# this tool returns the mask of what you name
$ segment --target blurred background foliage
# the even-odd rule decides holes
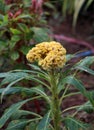
[[[25,56],[29,49],[33,47],[35,43],[38,43],[44,41],[48,41],[52,39],[49,34],[53,34],[52,33],[51,27],[48,24],[49,19],[51,19],[53,18],[63,21],[65,18],[66,20],[69,15],[72,17],[72,23],[73,27],[77,26],[77,21],[79,18],[80,13],[83,17],[87,12],[90,6],[92,6],[91,13],[93,8],[94,10],[94,0],[0,0],[0,71],[7,69],[7,70],[11,68],[11,69],[20,68],[25,68],[26,64],[26,61]]]
[[[11,67],[16,68],[20,67],[21,65],[21,68],[24,67],[26,61],[25,60],[25,56],[28,51],[33,45],[36,41],[36,43],[44,41],[49,41],[49,37],[48,34],[49,30],[46,26],[46,22],[42,14],[42,4],[37,5],[37,3],[33,1],[29,0],[22,0],[11,2],[11,0],[9,1],[0,0],[0,71],[6,68],[10,68]],[[19,65],[20,62],[20,66]]]
[[[71,15],[73,20],[73,27],[75,27],[77,23],[78,17],[79,19],[79,14],[83,14],[82,15],[87,13],[87,12],[90,6],[91,8],[91,5],[93,9],[90,10],[93,10],[94,8],[94,0],[50,0],[44,4],[46,5],[50,8],[54,9],[55,13],[55,17],[56,16],[56,12],[61,14],[62,12],[62,19],[65,19],[67,15]]]

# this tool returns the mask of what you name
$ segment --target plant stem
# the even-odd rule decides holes
[[[61,118],[61,114],[59,102],[58,92],[57,89],[58,89],[57,86],[57,79],[55,74],[53,73],[49,76],[51,76],[51,82],[52,96],[52,104],[51,102],[52,108],[52,116],[53,120],[54,130],[60,130]]]

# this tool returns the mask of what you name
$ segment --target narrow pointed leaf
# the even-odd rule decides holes
[[[62,86],[64,86],[64,84],[67,84],[75,86],[85,97],[87,93],[87,92],[85,88],[81,82],[77,80],[74,76],[68,76],[62,80],[62,84],[59,89],[59,91],[62,90]]]
[[[33,116],[41,118],[42,117],[38,114],[30,111],[24,110],[18,110],[15,112],[14,113],[11,117],[12,121],[14,118],[16,120],[20,118],[22,116],[33,115]]]
[[[16,120],[12,125],[12,123],[8,126],[6,130],[15,130],[22,129],[23,127],[23,130],[25,126],[29,123],[40,119],[38,118],[33,118],[35,119],[21,121],[16,122]]]
[[[2,128],[6,122],[14,113],[15,112],[20,109],[20,107],[26,103],[27,102],[31,100],[32,99],[28,99],[23,101],[22,101],[18,103],[12,105],[3,115],[0,119],[0,128]]]
[[[14,73],[5,73],[2,75],[6,77],[2,80],[2,81],[0,85],[2,85],[12,82],[21,78],[25,78],[28,77],[28,73],[22,72],[18,72]]]
[[[78,16],[82,6],[83,6],[83,5],[85,1],[86,0],[75,0],[75,6],[74,10],[73,23],[74,28],[75,27]]]
[[[16,80],[9,84],[4,90],[1,95],[1,102],[3,98],[3,97],[5,94],[10,88],[12,86],[19,81],[20,81],[25,78],[20,78]]]
[[[48,128],[50,120],[50,112],[51,114],[50,110],[43,118],[39,123],[36,130],[49,130],[46,128]]]
[[[49,102],[50,102],[50,99],[49,98],[43,90],[42,88],[38,87],[35,87],[31,88],[31,91],[36,93],[40,95]]]
[[[86,6],[85,5],[85,10],[87,10],[89,6],[90,6],[93,1],[94,0],[88,0]]]
[[[65,121],[65,125],[68,130],[81,130],[79,129],[83,130],[86,130],[89,126],[89,125],[81,122],[71,117],[67,117],[66,119],[65,117],[64,123]]]
[[[80,60],[80,62],[78,62],[75,66],[75,67],[78,66],[88,66],[89,67],[94,61],[94,56],[89,56],[87,57],[83,58],[85,59]]]
[[[26,125],[31,121],[27,120],[29,121],[25,120],[26,121],[18,120],[15,120],[11,121],[6,129],[7,130],[23,130]]]
[[[94,75],[94,71],[85,66],[79,66],[77,67],[76,68],[76,69],[87,72],[88,73],[92,75]]]
[[[87,101],[86,103],[80,106],[77,110],[80,111],[84,111],[88,113],[90,113],[94,112],[94,108],[90,102],[91,101]]]

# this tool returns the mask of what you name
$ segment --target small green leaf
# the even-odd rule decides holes
[[[13,52],[10,56],[12,60],[17,60],[19,57],[19,53],[15,51],[16,52]]]
[[[19,19],[26,19],[24,18],[29,19],[27,18],[32,19],[32,17],[28,14],[29,15],[23,14],[21,15],[20,15],[16,18]]]
[[[49,111],[43,118],[39,123],[36,129],[37,130],[47,130],[48,126],[49,128],[50,116],[51,112]]]
[[[5,49],[7,45],[6,41],[0,39],[0,52],[4,50],[5,50]]]
[[[10,43],[10,49],[13,49],[16,44],[20,39],[20,36],[18,35],[13,35],[11,39],[9,45]]]
[[[27,46],[23,45],[20,49],[20,50],[25,56],[28,52],[32,47],[31,46]]]
[[[28,30],[28,32],[25,32],[24,35],[24,39],[27,40],[31,40],[33,38],[34,32],[32,30]]]
[[[14,35],[18,35],[22,33],[20,30],[12,28],[10,28],[10,30]]]
[[[34,31],[34,37],[33,37],[36,42],[40,42],[49,41],[50,39],[48,35],[47,30],[46,30],[42,28],[34,27],[30,29],[33,31]]]
[[[30,7],[31,5],[31,1],[29,0],[23,0],[23,3],[25,7]]]
[[[10,83],[4,90],[1,95],[1,102],[3,98],[3,97],[5,94],[10,88],[12,86],[19,81],[23,79],[23,78],[24,77],[20,78]]]
[[[27,24],[19,23],[18,22],[18,26],[24,33],[29,32],[29,28],[25,25]]]
[[[66,60],[67,62],[76,56],[72,54],[67,54],[66,56]]]

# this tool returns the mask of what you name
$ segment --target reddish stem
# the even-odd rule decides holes
[[[93,52],[94,52],[94,48],[90,43],[80,40],[73,38],[62,35],[58,35],[56,34],[51,36],[54,37],[56,39],[63,40],[71,43],[76,44],[82,45],[87,47]]]
[[[35,106],[38,114],[39,113],[41,112],[39,101],[35,100],[34,101]]]

